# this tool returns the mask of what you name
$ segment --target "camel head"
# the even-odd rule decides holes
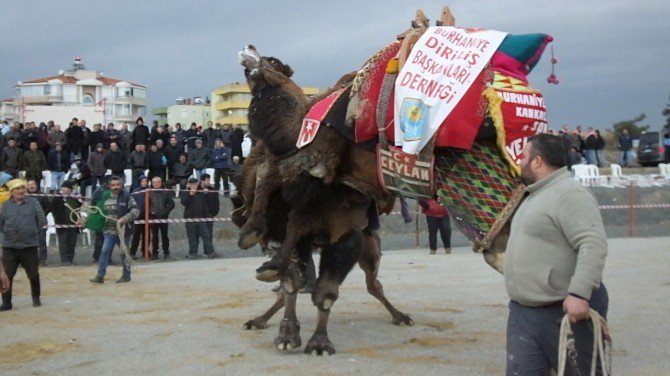
[[[287,65],[277,58],[261,56],[253,45],[247,45],[243,50],[238,53],[241,65],[245,68],[245,76],[252,91],[257,85],[262,84],[273,86],[277,86],[287,82],[293,74],[293,70]]]

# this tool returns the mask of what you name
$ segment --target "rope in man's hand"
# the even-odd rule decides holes
[[[591,369],[590,375],[595,376],[599,357],[603,376],[611,375],[611,351],[612,341],[606,320],[595,310],[590,309],[590,319],[593,324],[594,339],[592,352]],[[569,316],[565,314],[562,320],[559,335],[559,343],[558,376],[564,376],[568,362],[573,371],[573,374],[580,375],[577,360],[577,353],[574,336],[570,324]]]

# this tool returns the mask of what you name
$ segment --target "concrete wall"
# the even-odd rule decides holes
[[[73,117],[86,120],[89,126],[95,123],[104,123],[104,110],[102,106],[29,106],[26,106],[24,114],[25,118],[25,122],[47,122],[52,119],[56,124],[60,124],[62,130],[65,130]]]

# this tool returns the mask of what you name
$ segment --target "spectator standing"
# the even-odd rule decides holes
[[[163,145],[167,145],[169,141],[170,136],[163,125],[157,125],[156,128],[155,132],[152,132],[151,137],[151,144],[156,144],[159,139],[161,141]]]
[[[174,132],[170,135],[176,137],[178,145],[182,146],[183,148],[184,144],[184,137],[185,139],[184,132],[185,132],[182,128],[182,127],[181,123],[176,123]]]
[[[88,160],[90,140],[91,131],[90,130],[87,126],[87,124],[86,120],[82,119],[80,120],[79,121],[79,127],[81,128],[83,136],[83,143],[81,152],[82,154],[82,160],[86,161],[87,160]]]
[[[234,124],[233,127],[230,138],[231,140],[231,156],[238,156],[242,162],[244,159],[242,148],[242,144],[244,140],[244,132],[239,124]]]
[[[25,128],[22,133],[22,146],[24,150],[28,149],[31,142],[35,142],[39,145],[39,130],[35,126],[33,122],[27,122]]]
[[[121,139],[121,145],[120,145],[125,153],[128,154],[135,148],[132,146],[133,138],[133,133],[129,131],[129,127],[128,123],[124,123],[120,131]]]
[[[3,137],[4,136],[10,131],[10,128],[9,124],[7,120],[3,120],[0,124],[0,133]]]
[[[171,180],[173,177],[173,170],[172,172],[173,167],[179,160],[179,156],[184,153],[184,147],[178,144],[177,137],[173,135],[169,138],[169,143],[166,147],[164,153],[167,159],[167,163],[168,175]]]
[[[587,162],[585,163],[598,166],[597,153],[597,139],[596,134],[592,127],[588,127],[586,137],[584,143],[584,152],[583,154]]]
[[[224,145],[224,147],[231,148],[231,136],[232,132],[231,125],[226,123],[222,125],[221,130],[221,139]]]
[[[110,144],[110,150],[106,154],[104,160],[104,165],[105,169],[109,169],[113,175],[125,178],[125,174],[124,170],[126,169],[128,164],[126,158],[123,153],[120,149],[116,141],[112,141]]]
[[[21,169],[25,171],[25,176],[26,180],[35,180],[39,186],[42,179],[42,172],[47,169],[46,159],[42,153],[38,149],[37,141],[32,141],[29,146],[29,150],[25,151],[21,159]]]
[[[102,129],[102,125],[99,123],[95,123],[93,126],[93,130],[94,131],[90,132],[89,139],[90,152],[92,153],[96,151],[98,144],[103,145],[103,149],[105,149],[105,133]]]
[[[26,183],[26,188],[27,194],[35,198],[39,204],[45,216],[50,212],[50,208],[49,201],[48,197],[41,194],[44,193],[40,190],[39,186],[35,180],[27,180]],[[47,266],[47,257],[46,232],[46,228],[41,228],[38,235],[38,258],[41,266]]]
[[[522,155],[521,165],[521,180],[526,186],[526,198],[519,206],[512,220],[504,268],[504,276],[507,293],[510,299],[507,329],[507,375],[526,375],[547,374],[550,368],[558,369],[559,322],[566,313],[571,321],[580,375],[590,374],[593,339],[593,329],[588,315],[591,307],[605,317],[608,309],[608,294],[601,280],[607,252],[607,239],[598,205],[592,193],[573,179],[565,168],[566,149],[562,139],[546,134],[539,134],[529,138]]]
[[[149,145],[150,141],[150,132],[148,127],[144,123],[142,117],[138,117],[136,121],[136,125],[132,132],[132,148],[135,148],[136,145]]]
[[[629,134],[628,129],[624,128],[621,134],[618,138],[618,150],[620,151],[619,164],[623,167],[628,167],[632,165],[631,155],[632,147],[632,139]]]
[[[75,156],[79,156],[83,159],[82,149],[84,144],[84,134],[82,128],[77,124],[76,117],[65,132],[65,134],[67,141],[67,148],[70,154],[70,159],[73,160]]]
[[[422,208],[423,213],[425,214],[428,228],[430,253],[432,255],[436,254],[437,246],[437,234],[439,230],[445,253],[447,254],[451,254],[451,228],[449,215],[447,210],[435,200],[431,199],[432,200],[420,200],[419,204]]]
[[[15,178],[17,178],[21,160],[22,151],[17,145],[17,141],[11,137],[7,142],[7,146],[3,148],[0,157],[1,162],[3,171],[11,175]]]
[[[74,197],[73,192],[73,181],[64,181],[60,189],[60,197],[53,197],[50,201],[50,206],[54,219],[54,224],[59,225],[72,226],[77,224],[71,220],[74,218],[73,209],[77,209],[81,206],[81,202]],[[79,229],[75,227],[56,228],[61,265],[75,265],[74,259],[75,255],[75,251]]]
[[[112,142],[118,143],[117,144],[121,150],[122,137],[120,132],[114,128],[114,124],[110,122],[107,126],[107,128],[104,132],[104,141],[103,143],[107,151],[110,147]]]
[[[199,139],[195,141],[195,148],[188,150],[189,160],[193,165],[195,169],[196,173],[196,178],[199,179],[205,173],[205,169],[210,166],[211,159],[211,155],[210,150],[204,147],[202,140]]]
[[[41,306],[40,296],[41,292],[39,272],[39,262],[37,249],[39,244],[39,232],[47,224],[45,216],[38,202],[33,197],[27,197],[25,181],[20,179],[15,179],[6,183],[11,197],[0,206],[0,231],[4,234],[2,242],[2,261],[9,283],[9,288],[2,295],[2,305],[0,305],[0,311],[12,310],[12,297],[13,279],[19,266],[23,267],[30,282],[32,300],[34,308]]]
[[[179,157],[179,161],[173,166],[172,177],[169,182],[170,187],[176,184],[180,184],[181,189],[186,189],[187,183],[188,178],[193,175],[193,165],[189,162],[186,154],[182,153]]]
[[[68,153],[64,151],[61,143],[56,143],[54,149],[50,151],[48,162],[48,168],[51,173],[51,189],[54,193],[61,187],[65,179],[65,174],[69,171],[70,163]]]
[[[222,179],[223,181],[224,196],[228,197],[230,193],[229,178],[229,172],[231,165],[230,149],[223,146],[223,142],[218,138],[215,142],[214,148],[212,151],[212,165],[215,171],[214,176],[214,189],[218,191],[221,187],[220,184]]]
[[[188,181],[188,186],[187,191],[181,193],[180,201],[184,208],[184,219],[197,218],[204,218],[209,217],[210,213],[208,206],[211,204],[211,198],[207,196],[215,196],[215,194],[209,193],[203,190],[197,179],[191,177]],[[189,244],[189,252],[186,257],[192,260],[197,258],[198,246],[201,239],[202,241],[205,254],[209,257],[215,257],[211,234],[208,227],[207,223],[201,222],[189,222],[185,224],[187,236]]]
[[[97,186],[102,186],[104,183],[104,176],[106,172],[107,168],[105,166],[105,159],[107,154],[102,143],[98,143],[93,151],[89,155],[87,162],[91,174],[91,178],[90,182],[93,190],[95,190]]]
[[[207,127],[202,133],[202,138],[204,146],[211,150],[214,148],[215,142],[217,139],[221,139],[221,133],[220,129],[214,127],[213,121],[207,121]]]
[[[38,133],[38,149],[42,152],[45,157],[45,159],[48,158],[50,147],[50,135],[46,124],[42,122],[39,126]]]
[[[100,284],[104,283],[107,266],[111,256],[114,246],[119,245],[121,240],[120,235],[117,229],[117,224],[124,227],[125,232],[124,237],[126,242],[131,234],[133,221],[138,218],[139,212],[135,201],[123,188],[123,183],[120,177],[112,176],[109,180],[107,189],[95,191],[100,193],[98,196],[93,198],[93,204],[102,208],[106,217],[103,232],[103,242],[102,251],[99,260],[98,271],[95,277],[89,281],[95,284]],[[130,264],[126,259],[126,255],[121,252],[121,262],[123,269],[123,275],[115,282],[120,283],[131,282],[131,271]]]
[[[595,142],[596,148],[596,153],[597,163],[598,167],[603,167],[607,165],[607,161],[604,154],[605,144],[605,142],[601,135],[600,131],[596,129],[595,132],[596,144]]]
[[[148,159],[149,177],[150,181],[155,176],[160,177],[162,182],[166,177],[167,163],[167,159],[164,154],[162,150],[159,150],[158,146],[155,144],[151,146],[151,150],[148,154]]]
[[[132,191],[131,195],[137,204],[139,213],[138,214],[138,218],[143,219],[145,218],[145,210],[146,204],[144,191],[149,188],[148,185],[148,178],[142,174],[139,178],[139,186]],[[132,240],[129,251],[132,258],[135,259],[136,257],[138,247],[141,240],[141,254],[144,255],[146,254],[145,224],[134,224],[132,236]]]
[[[186,147],[187,152],[189,152],[196,147],[196,140],[200,137],[200,133],[195,122],[192,122],[189,130],[184,131],[183,135],[184,139],[183,141]]]
[[[209,203],[207,207],[208,211],[207,218],[216,218],[220,210],[219,193],[211,184],[211,176],[208,174],[202,174],[200,181],[200,186],[203,191],[209,194],[206,197]],[[206,224],[212,240],[214,235],[213,230],[214,221],[209,221],[204,223]],[[215,258],[217,254],[213,253],[208,255],[210,259],[211,258]]]
[[[129,154],[128,164],[132,171],[132,178],[131,191],[139,185],[139,177],[145,174],[145,171],[148,167],[148,159],[147,154],[144,149],[145,148],[144,144],[137,144],[134,151]]]
[[[165,190],[158,190],[156,191],[150,191],[149,195],[150,215],[150,219],[167,219],[170,213],[175,207],[173,196],[173,192]],[[152,260],[158,260],[159,237],[159,231],[161,235],[160,242],[162,244],[163,256],[165,260],[171,259],[169,246],[170,246],[168,234],[168,223],[151,223],[152,249]],[[165,189],[161,177],[155,175],[151,182],[152,189]]]
[[[15,140],[15,144],[17,148],[22,149],[21,141],[22,139],[22,134],[20,128],[20,123],[17,122],[12,126],[10,131],[4,136],[7,141],[11,139]]]
[[[66,136],[65,134],[61,129],[60,125],[56,124],[55,124],[52,132],[51,133],[49,141],[50,148],[51,150],[55,149],[56,144],[60,144],[62,146],[63,150],[65,150],[67,142]]]
[[[670,132],[666,132],[664,135],[663,140],[663,144],[665,149],[665,153],[664,162],[666,163],[670,163]]]

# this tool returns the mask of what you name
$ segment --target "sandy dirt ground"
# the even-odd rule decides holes
[[[261,375],[504,375],[507,302],[502,277],[486,265],[481,257],[464,248],[456,248],[453,254],[429,256],[425,250],[388,251],[382,262],[380,277],[388,297],[401,310],[411,315],[415,323],[412,327],[395,327],[383,307],[365,292],[363,273],[356,267],[343,286],[332,313],[329,333],[338,353],[327,358],[304,355],[302,349],[282,354],[273,345],[280,317],[273,318],[265,330],[243,331],[243,323],[267,309],[273,301],[272,285],[256,281],[252,272],[264,259],[248,258],[141,264],[133,270],[133,281],[128,284],[113,284],[120,274],[120,267],[111,267],[105,285],[92,285],[87,281],[96,273],[93,266],[47,268],[42,271],[43,307],[34,309],[30,304],[28,284],[22,269],[15,280],[14,310],[0,314],[0,375]],[[666,315],[670,307],[670,238],[611,239],[605,280],[610,292],[610,323],[614,337],[613,360],[615,375],[667,375],[670,368],[670,337]],[[298,306],[304,345],[315,327],[316,311],[307,295],[300,295]]]

